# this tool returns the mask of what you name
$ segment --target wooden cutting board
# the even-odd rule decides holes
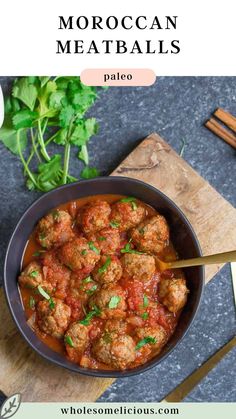
[[[112,174],[140,179],[158,188],[173,200],[183,211],[193,226],[198,237],[204,254],[236,249],[236,230],[231,227],[236,225],[236,210],[224,199],[178,155],[174,151],[158,134],[151,134],[128,156]],[[0,297],[0,390],[9,395],[18,392],[22,393],[24,401],[36,401],[40,402],[59,401],[95,401],[114,380],[88,377],[73,373],[53,365],[42,359],[28,347],[14,325],[6,306],[5,299],[1,289]],[[206,269],[206,280],[209,281],[222,266],[211,266]]]

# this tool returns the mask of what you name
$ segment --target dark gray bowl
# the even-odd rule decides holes
[[[137,374],[145,371],[160,363],[177,345],[187,332],[195,317],[200,304],[204,283],[204,267],[198,267],[185,269],[188,287],[190,291],[188,301],[181,315],[176,331],[161,353],[145,364],[134,369],[123,371],[114,371],[86,369],[70,362],[65,358],[52,350],[39,340],[27,324],[17,284],[17,278],[20,270],[23,252],[29,236],[39,219],[53,208],[68,201],[91,195],[108,194],[121,194],[136,197],[155,208],[166,217],[170,225],[172,240],[181,258],[197,257],[201,255],[201,250],[195,234],[190,224],[180,209],[168,198],[161,192],[153,187],[140,181],[124,177],[102,177],[94,179],[83,181],[60,187],[40,197],[28,208],[19,221],[12,235],[7,249],[4,267],[4,287],[8,305],[14,320],[19,330],[30,346],[40,355],[52,362],[73,371],[87,375],[105,377],[125,377]]]

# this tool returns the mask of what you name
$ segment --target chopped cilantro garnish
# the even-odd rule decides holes
[[[99,239],[97,240],[102,241],[106,241],[106,238],[102,236],[101,236],[97,238]]]
[[[65,335],[65,343],[69,345],[69,346],[73,348],[74,346],[74,345],[73,341],[71,337],[67,335],[66,337]]]
[[[32,295],[31,297],[30,295],[29,303],[29,307],[32,309],[34,309],[35,305],[35,300]]]
[[[90,295],[94,293],[96,291],[98,286],[96,284],[94,285],[89,289],[85,291],[86,293],[86,294]]]
[[[98,269],[98,273],[101,274],[105,272],[110,264],[111,264],[111,257],[107,257],[107,258],[103,266],[102,266]]]
[[[142,320],[147,320],[149,316],[150,315],[146,312],[145,312],[140,316],[144,319]]]
[[[130,242],[126,244],[120,251],[122,253],[138,254],[140,255],[145,253],[141,252],[140,252],[136,250],[132,249]]]
[[[30,272],[29,276],[35,278],[38,276],[39,272],[36,270],[31,272]]]
[[[79,322],[81,324],[86,325],[86,326],[90,324],[91,319],[95,316],[99,316],[101,314],[101,310],[96,306],[93,306],[93,309],[88,313],[87,314],[84,319]]]
[[[51,297],[50,296],[42,287],[40,284],[37,288],[39,293],[45,298],[45,299],[50,300]]]
[[[121,299],[121,297],[119,296],[112,296],[109,302],[108,306],[110,309],[117,308],[118,305]]]
[[[52,311],[54,309],[56,304],[55,305],[55,301],[51,298],[50,297],[49,303],[49,307]]]
[[[158,341],[155,340],[157,339],[150,336],[148,336],[138,342],[135,348],[137,350],[138,350],[144,346],[144,345],[149,344],[154,344]]]
[[[82,254],[83,256],[87,254],[87,250],[85,249],[84,248],[81,252],[81,256]]]
[[[111,220],[110,222],[110,226],[113,228],[118,228],[120,225],[120,223],[114,220]]]
[[[149,302],[148,298],[145,294],[143,297],[143,307],[146,308],[148,306]]]
[[[131,205],[133,210],[137,210],[136,198],[132,197],[126,197],[128,198],[124,198],[119,201],[122,202],[126,202],[131,203]]]
[[[87,283],[89,283],[93,281],[91,277],[92,276],[89,276],[85,278],[81,281],[86,284]]]
[[[92,241],[90,241],[89,243],[88,241],[89,248],[97,254],[100,254],[100,250],[96,247]]]
[[[32,254],[32,256],[37,257],[38,257],[42,254],[40,253],[45,253],[45,250],[39,250],[35,252]]]

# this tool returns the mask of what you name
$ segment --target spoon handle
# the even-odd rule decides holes
[[[212,264],[224,263],[231,262],[235,262],[236,260],[236,250],[232,251],[217,254],[195,258],[183,260],[175,261],[168,263],[168,264],[170,268],[180,268],[194,266],[198,266]]]

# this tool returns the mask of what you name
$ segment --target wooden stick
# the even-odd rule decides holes
[[[236,149],[236,136],[230,132],[226,129],[213,118],[210,118],[205,124],[206,127],[215,134],[226,142],[230,145],[235,149]]]
[[[224,111],[222,108],[218,108],[214,113],[214,117],[215,116],[222,122],[227,126],[233,131],[236,133],[236,118],[228,112]]]

